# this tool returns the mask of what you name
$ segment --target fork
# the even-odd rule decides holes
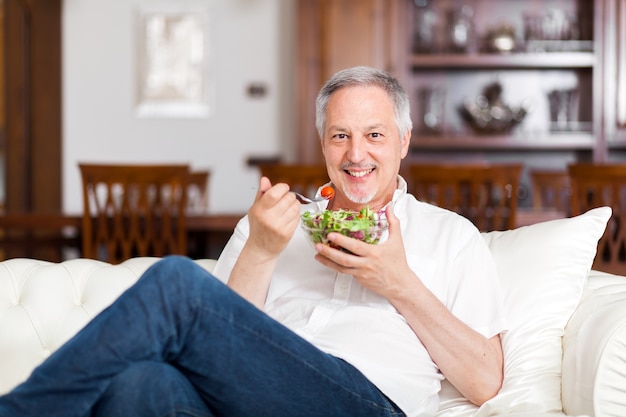
[[[326,198],[321,196],[313,198],[313,199],[309,198],[298,192],[291,190],[289,192],[293,193],[298,201],[303,204],[316,203],[326,200]],[[255,189],[254,186],[253,189]]]
[[[321,202],[326,200],[326,198],[324,197],[319,196],[312,199],[305,196],[298,192],[294,191],[289,191],[296,195],[297,200],[304,204]]]

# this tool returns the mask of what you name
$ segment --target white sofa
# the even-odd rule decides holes
[[[626,277],[589,270],[597,241],[611,212],[601,210],[572,219],[560,220],[509,231],[484,234],[502,272],[505,302],[510,306],[511,328],[503,338],[505,357],[505,382],[500,394],[480,408],[470,405],[449,385],[443,384],[440,416],[458,417],[503,415],[532,416],[583,415],[601,417],[626,417]],[[133,258],[119,265],[112,265],[94,260],[76,259],[56,264],[32,259],[16,259],[0,262],[0,394],[6,392],[26,378],[34,368],[135,281],[157,258]],[[208,271],[213,269],[214,260],[197,260]]]

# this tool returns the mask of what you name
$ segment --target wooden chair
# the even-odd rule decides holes
[[[209,181],[211,172],[207,170],[201,171],[191,171],[189,175],[189,180],[187,190],[187,209],[189,213],[206,213],[208,210],[208,205]]]
[[[109,165],[79,164],[82,178],[83,198],[82,257],[99,259],[112,263],[118,263],[133,256],[162,256],[170,254],[186,254],[186,211],[187,184],[189,180],[189,169],[187,165]]]
[[[410,164],[405,172],[411,192],[419,199],[456,212],[470,219],[480,231],[506,230],[515,228],[518,202],[517,191],[519,186],[521,173],[523,166],[519,164],[463,164],[459,165],[445,164],[420,164]]]
[[[299,192],[307,196],[313,196],[319,187],[330,182],[325,165],[305,165],[277,163],[271,163],[269,164],[259,164],[261,175],[266,176],[272,181],[272,184],[283,182],[289,184],[292,190]]]
[[[210,175],[210,171],[207,170],[203,171],[191,171],[189,175],[189,181],[187,187],[187,214],[190,216],[206,215],[208,212],[208,196]],[[209,249],[213,244],[214,236],[202,230],[188,230],[187,235],[187,255],[193,259],[205,258]]]
[[[570,201],[571,203],[571,186],[569,174],[566,170],[544,170],[534,169],[529,172],[531,182],[533,207],[536,209],[553,209],[561,212],[568,217],[571,213]]]
[[[572,215],[578,215],[592,208],[603,206],[610,206],[613,212],[605,231],[598,243],[597,253],[593,265],[594,269],[613,273],[626,274],[626,164],[603,164],[577,163],[568,166],[572,189],[571,202]]]

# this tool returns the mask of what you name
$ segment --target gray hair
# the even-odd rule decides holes
[[[326,111],[329,100],[332,94],[336,91],[344,87],[357,86],[376,86],[381,88],[386,91],[393,104],[397,128],[401,138],[412,129],[412,122],[410,114],[410,102],[407,94],[397,79],[388,73],[371,67],[361,66],[357,66],[339,71],[330,78],[321,89],[316,100],[316,127],[319,137],[323,138],[326,121]]]

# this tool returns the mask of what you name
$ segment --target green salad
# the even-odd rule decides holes
[[[329,244],[327,235],[332,232],[336,232],[365,242],[371,244],[375,244],[379,242],[383,232],[387,227],[387,220],[381,217],[380,213],[370,210],[368,206],[359,211],[339,210],[326,210],[319,212],[315,212],[307,211],[302,214],[302,227],[309,233],[312,244],[319,243]]]

